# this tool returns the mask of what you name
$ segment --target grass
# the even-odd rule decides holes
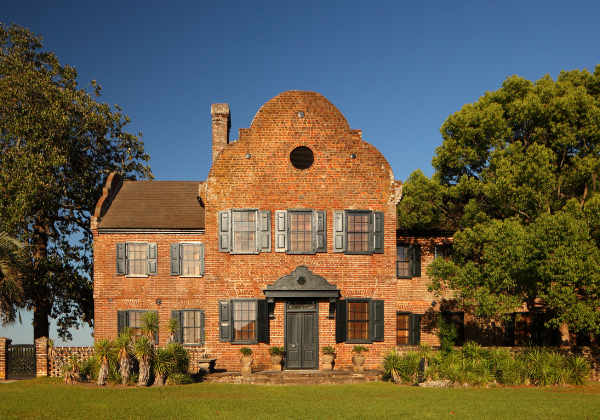
[[[562,419],[570,418],[585,419],[598,418],[600,411],[600,385],[552,387],[427,389],[383,383],[343,385],[286,386],[207,384],[144,388],[97,387],[93,385],[64,385],[53,377],[0,384],[0,419],[57,418],[209,418],[213,419],[226,418],[304,418],[317,419],[353,418],[488,419],[520,419],[525,418]]]

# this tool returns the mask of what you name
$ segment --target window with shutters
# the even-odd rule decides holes
[[[364,342],[369,342],[369,301],[348,301],[347,306],[347,320],[348,324],[347,331],[347,342],[357,342],[355,343]]]
[[[145,277],[149,275],[157,274],[157,246],[155,243],[137,242],[128,242],[126,243],[117,243],[116,250],[116,262],[117,274],[125,275],[131,277]]]
[[[449,244],[438,244],[440,245],[435,245],[434,250],[434,258],[436,259],[440,258],[444,259],[448,259],[450,257],[451,251],[451,245]]]
[[[143,335],[143,321],[144,315],[148,312],[152,312],[147,310],[127,310],[125,311],[118,311],[118,332],[121,333],[128,330],[133,337],[138,337]],[[158,343],[158,334],[154,335],[155,343]]]
[[[406,312],[398,312],[396,322],[396,333],[397,337],[396,342],[397,346],[408,345],[420,345],[420,326],[421,314],[414,314]]]
[[[234,210],[232,213],[233,250],[236,253],[250,253],[256,251],[256,210]]]
[[[421,277],[421,256],[420,245],[397,244],[397,255],[396,266],[397,278],[404,278]]]
[[[203,244],[199,243],[180,243],[181,272],[181,276],[190,277],[199,277],[203,275],[204,253]]]
[[[253,343],[257,341],[257,300],[232,300],[233,330],[233,334],[232,341],[235,343]]]
[[[310,253],[314,252],[313,247],[313,220],[312,211],[294,211],[288,210],[289,218],[289,253]]]
[[[363,254],[384,253],[384,212],[365,210],[342,210],[334,212],[333,235],[333,248],[334,252],[342,252],[346,254]]]

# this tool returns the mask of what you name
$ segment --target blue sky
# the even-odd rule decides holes
[[[507,76],[516,74],[535,81],[547,73],[554,77],[562,70],[587,68],[591,72],[600,61],[600,24],[600,2],[510,1],[429,2],[279,1],[180,2],[176,1],[31,2],[26,0],[4,4],[0,11],[0,23],[19,23],[44,37],[44,47],[56,53],[61,61],[77,68],[81,87],[95,79],[103,86],[102,101],[120,105],[131,118],[130,132],[141,131],[156,179],[202,180],[207,176],[210,159],[210,103],[229,102],[232,114],[232,138],[237,138],[238,129],[248,127],[259,106],[280,92],[293,89],[317,91],[327,97],[346,116],[352,128],[363,130],[363,138],[373,144],[388,158],[397,179],[406,179],[415,168],[431,175],[431,159],[441,140],[439,128],[447,117],[488,90],[496,90]],[[23,313],[23,324],[0,329],[0,336],[13,337],[15,342],[32,342],[31,315]],[[74,344],[91,344],[88,328],[74,333]]]

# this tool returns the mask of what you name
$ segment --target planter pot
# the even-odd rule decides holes
[[[242,376],[250,376],[252,373],[252,367],[253,357],[251,356],[242,356],[240,360],[241,366],[241,372]]]
[[[271,362],[272,364],[271,369],[277,371],[281,371],[282,369],[282,359],[283,359],[282,355],[271,355]]]
[[[324,370],[333,370],[333,363],[335,359],[335,355],[328,354],[324,354],[321,359],[323,362],[323,366]]]
[[[363,355],[359,354],[355,354],[352,358],[353,368],[354,372],[363,372],[364,370],[363,366],[365,361],[365,357]]]

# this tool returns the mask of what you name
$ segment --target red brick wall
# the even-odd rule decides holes
[[[218,357],[217,368],[239,369],[240,345],[219,342],[218,301],[231,298],[264,298],[263,288],[302,265],[336,285],[343,297],[365,297],[385,300],[385,341],[368,345],[366,368],[378,368],[383,354],[395,346],[395,316],[398,309],[422,309],[431,306],[431,296],[425,292],[425,279],[397,280],[395,273],[396,249],[396,209],[393,173],[387,161],[376,148],[362,140],[360,130],[351,130],[342,114],[325,98],[317,93],[290,91],[273,98],[259,110],[249,129],[240,130],[239,140],[225,147],[209,172],[203,197],[206,211],[206,234],[197,236],[144,234],[95,234],[94,248],[95,266],[95,338],[114,337],[117,331],[117,309],[151,309],[159,311],[160,326],[159,341],[163,345],[167,338],[166,328],[171,309],[204,308],[206,317],[206,347]],[[218,211],[230,208],[257,208],[271,211],[273,227],[275,209],[306,208],[327,211],[327,252],[314,255],[290,255],[272,252],[255,255],[234,255],[218,252],[217,221]],[[345,209],[366,209],[384,212],[384,254],[350,255],[333,253],[333,211]],[[115,261],[116,243],[134,240],[156,242],[158,246],[158,275],[147,278],[128,278],[116,275]],[[177,278],[169,275],[169,243],[184,240],[199,240],[205,244],[205,276],[201,278]],[[337,350],[336,367],[351,366],[351,344],[335,344],[335,321],[327,318],[329,302],[323,300],[319,305],[319,347],[332,344]],[[284,303],[276,301],[275,319],[270,322],[271,343],[250,346],[255,352],[255,364],[260,368],[270,366],[268,347],[283,344]],[[312,167],[303,171],[292,167],[289,158],[290,151],[299,146],[312,148],[315,158]],[[304,112],[304,118],[298,118],[298,111]],[[155,303],[157,297],[163,301],[160,306]]]
[[[5,380],[7,375],[7,357],[8,347],[12,341],[5,337],[0,337],[0,380]]]

